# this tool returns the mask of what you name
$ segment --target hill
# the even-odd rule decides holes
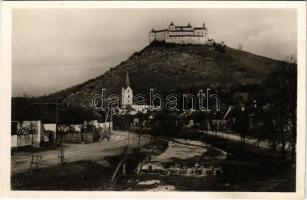
[[[116,94],[120,94],[121,89],[124,84],[126,71],[129,72],[131,86],[134,90],[134,94],[142,93],[147,95],[150,88],[154,88],[158,93],[169,93],[181,90],[188,90],[191,88],[228,88],[234,85],[261,84],[271,71],[272,72],[280,63],[280,61],[275,60],[227,47],[221,49],[220,46],[194,45],[166,44],[167,43],[151,43],[142,50],[135,53],[117,66],[111,69],[102,75],[81,84],[47,96],[38,98],[41,100],[53,99],[58,96],[64,97],[64,102],[75,105],[89,105],[93,95],[100,93],[102,88],[106,89],[105,95]]]

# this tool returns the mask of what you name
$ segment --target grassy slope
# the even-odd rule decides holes
[[[153,44],[149,45],[139,52],[134,53],[130,58],[98,77],[76,86],[53,94],[46,97],[64,96],[67,103],[76,104],[89,105],[91,97],[95,94],[100,93],[102,88],[106,89],[106,96],[115,93],[120,94],[121,88],[124,84],[126,70],[129,71],[130,81],[135,94],[139,93],[148,94],[150,88],[155,88],[158,93],[164,91],[171,92],[178,88],[185,89],[192,87],[200,87],[205,88],[208,86],[214,87],[218,85],[224,87],[236,84],[260,83],[267,74],[271,72],[274,67],[278,66],[279,62],[275,60],[230,48],[226,48],[226,53],[217,52],[214,48],[203,45],[172,45],[171,44]]]

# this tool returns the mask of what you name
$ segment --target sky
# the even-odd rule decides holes
[[[288,56],[297,54],[297,15],[296,10],[290,9],[19,9],[13,11],[12,30],[12,90],[13,96],[19,96],[25,94],[32,96],[43,95],[58,91],[98,76],[126,59],[135,52],[144,48],[149,42],[148,34],[151,29],[167,28],[171,21],[176,25],[185,25],[189,23],[194,26],[201,26],[204,22],[208,29],[209,38],[213,38],[217,42],[224,41],[228,47],[238,48],[239,44],[243,45],[243,50],[267,57],[278,59],[283,59]]]

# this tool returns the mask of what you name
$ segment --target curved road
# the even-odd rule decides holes
[[[65,162],[71,162],[89,160],[95,161],[102,160],[106,157],[111,156],[120,155],[125,147],[129,146],[131,148],[137,147],[138,139],[138,135],[132,133],[126,132],[114,131],[109,141],[105,139],[105,140],[99,142],[84,144],[63,144],[64,154],[64,158]],[[31,152],[20,152],[16,151],[11,157],[12,164],[11,169],[11,174],[14,174],[26,171],[30,169],[31,158]],[[47,167],[59,165],[58,150],[43,150],[39,152],[33,154],[37,156],[42,156],[42,161],[40,167]],[[141,135],[140,145],[147,144],[151,140],[149,136],[145,135]]]

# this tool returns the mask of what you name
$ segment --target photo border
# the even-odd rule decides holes
[[[128,192],[96,191],[13,191],[10,189],[11,139],[10,135],[12,80],[12,64],[11,60],[12,54],[12,9],[28,9],[26,8],[44,9],[82,8],[87,9],[93,8],[97,9],[120,8],[196,8],[230,8],[240,8],[244,9],[253,8],[266,8],[287,9],[292,8],[297,10],[297,37],[298,82],[297,99],[297,148],[296,179],[296,192],[154,192],[155,199],[167,198],[186,199],[193,199],[208,198],[212,199],[219,198],[272,199],[303,199],[305,186],[305,143],[306,139],[305,135],[306,131],[305,125],[306,121],[306,25],[306,2],[299,1],[293,2],[274,2],[268,1],[262,2],[256,1],[240,2],[228,1],[209,1],[205,2],[197,1],[119,1],[112,2],[108,1],[85,2],[77,1],[55,1],[51,2],[33,1],[21,1],[17,2],[8,1],[2,2],[1,47],[1,60],[0,77],[1,81],[0,88],[1,93],[0,104],[0,113],[1,115],[0,128],[1,137],[0,142],[1,158],[0,175],[0,191],[2,196],[11,197],[43,197],[54,198],[58,197],[69,198],[91,198],[95,197],[114,198],[152,198],[153,193],[149,192]]]

